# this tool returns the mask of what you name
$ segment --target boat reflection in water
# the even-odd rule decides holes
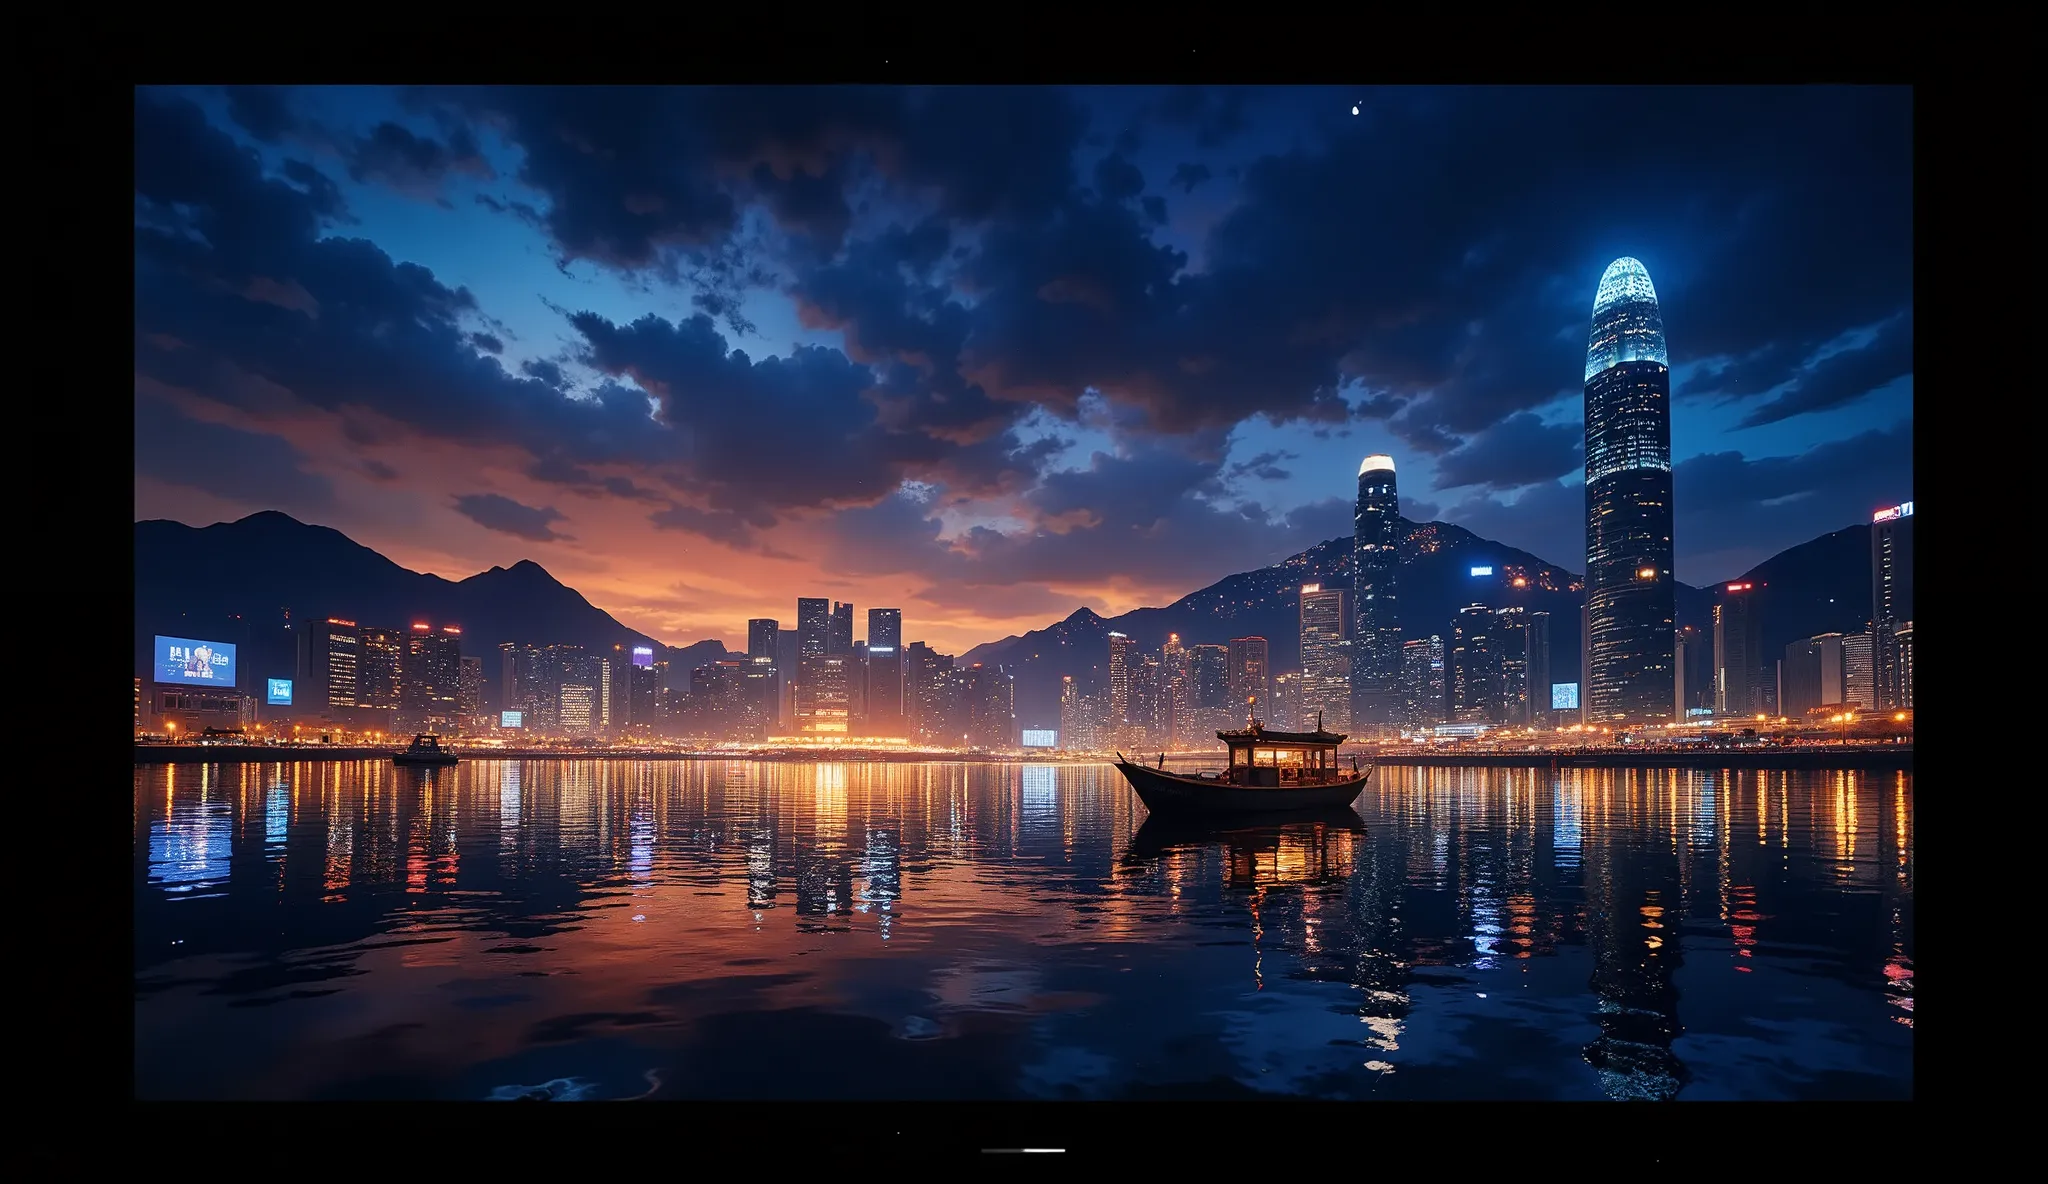
[[[1365,825],[1350,808],[1273,816],[1247,815],[1210,823],[1159,816],[1148,817],[1132,838],[1126,857],[1126,865],[1143,866],[1158,862],[1178,850],[1222,849],[1227,859],[1226,886],[1242,890],[1281,885],[1328,885],[1346,877],[1355,865],[1356,840],[1365,834]]]

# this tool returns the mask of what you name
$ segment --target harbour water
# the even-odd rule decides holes
[[[1092,1099],[1278,1096],[1341,1099],[1853,1099],[1913,1096],[1913,774],[1383,768],[1351,813],[1233,832],[1161,830],[1108,766],[501,761],[422,771],[369,762],[137,766],[134,804],[135,1078],[138,1097],[236,1099]]]

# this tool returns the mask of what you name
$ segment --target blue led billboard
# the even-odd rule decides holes
[[[1552,683],[1551,688],[1551,710],[1577,710],[1579,706],[1579,684],[1575,682],[1569,683]]]
[[[501,712],[500,728],[505,729],[518,729],[523,727],[523,712],[518,710],[506,710]]]
[[[225,690],[237,688],[236,646],[226,643],[157,635],[154,639],[155,681],[161,684],[213,686]]]
[[[293,680],[272,678],[268,680],[267,703],[271,705],[284,705],[288,706],[292,704]]]

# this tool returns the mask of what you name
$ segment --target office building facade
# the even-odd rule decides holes
[[[1647,270],[1635,259],[1623,257],[1608,266],[1597,289],[1588,346],[1584,393],[1587,566],[1585,579],[1587,678],[1581,692],[1589,724],[1656,723],[1670,720],[1673,705],[1674,647],[1673,515],[1669,362],[1660,307]]]
[[[1299,605],[1300,650],[1302,665],[1302,696],[1297,725],[1305,730],[1314,728],[1319,717],[1324,730],[1349,733],[1351,726],[1351,663],[1348,642],[1349,607],[1347,590],[1312,584],[1302,586]]]
[[[1714,609],[1714,630],[1716,714],[1724,716],[1750,716],[1767,711],[1762,686],[1764,677],[1761,632],[1754,583],[1736,582],[1725,585]]]
[[[1378,454],[1365,457],[1359,470],[1354,515],[1354,577],[1352,593],[1352,723],[1357,729],[1389,728],[1398,724],[1403,713],[1402,675],[1402,633],[1396,584],[1401,519],[1394,462],[1391,456]]]

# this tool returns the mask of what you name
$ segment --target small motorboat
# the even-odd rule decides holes
[[[423,733],[416,734],[410,746],[402,752],[395,754],[392,759],[395,765],[432,767],[454,765],[461,759],[454,753],[441,747],[438,734]]]
[[[1163,763],[1154,768],[1132,762],[1118,752],[1116,765],[1152,814],[1233,814],[1260,815],[1351,807],[1372,775],[1373,765],[1352,757],[1347,768],[1339,765],[1337,750],[1347,736],[1322,730],[1320,715],[1315,731],[1303,733],[1270,731],[1254,717],[1243,730],[1217,732],[1229,750],[1229,765],[1222,773],[1189,775],[1165,771]]]

